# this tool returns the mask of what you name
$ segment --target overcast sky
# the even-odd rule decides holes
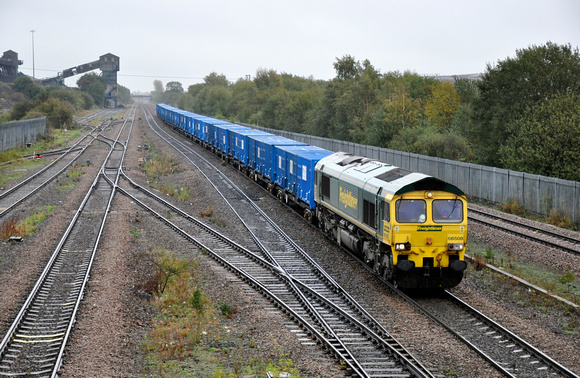
[[[36,78],[52,77],[64,69],[97,60],[102,54],[111,53],[120,57],[118,83],[134,91],[149,91],[153,89],[153,80],[158,79],[164,83],[175,80],[181,82],[186,91],[189,85],[201,82],[211,72],[223,73],[231,82],[249,75],[253,78],[259,67],[300,76],[328,80],[336,76],[333,65],[337,58],[350,55],[361,61],[368,59],[380,73],[409,70],[424,75],[452,75],[484,72],[487,64],[515,56],[516,50],[548,42],[580,46],[580,1],[576,0],[453,0],[334,0],[294,0],[290,1],[264,0],[163,0],[159,1],[89,0],[0,0],[0,53],[7,50],[16,51],[24,62],[19,71],[33,76],[32,35],[34,35],[34,65]],[[75,86],[80,75],[66,80],[66,85]]]

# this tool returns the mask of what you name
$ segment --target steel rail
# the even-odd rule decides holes
[[[498,323],[450,292],[445,289],[445,295],[461,307],[465,309],[478,318],[493,326],[497,330],[522,346],[527,350],[533,353],[535,357],[540,359],[547,365],[548,365],[559,373],[566,377],[578,377],[576,374],[531,344]]]
[[[468,215],[468,219],[471,221],[483,224],[490,227],[542,244],[552,248],[562,250],[576,255],[580,255],[580,247],[572,248],[547,240],[542,237],[519,231],[508,228],[496,222],[488,221],[471,216]],[[500,220],[503,222],[508,223],[532,232],[538,232],[548,236],[552,237],[574,244],[578,245],[580,240],[551,231],[530,226],[502,217],[489,214],[479,210],[469,209],[469,212],[475,213],[479,215]]]
[[[426,310],[409,298],[413,303],[416,308],[420,308],[420,311],[433,320],[440,324],[445,328],[464,342],[505,375],[509,377],[516,376],[506,369],[500,364],[476,346],[455,331],[445,323],[440,321]],[[548,362],[546,363],[553,366],[552,362],[558,365],[554,369],[566,376],[576,376],[576,375],[560,364],[552,359],[548,356],[544,357],[539,357],[543,360]],[[536,357],[542,356],[542,352],[538,350],[529,344],[522,340],[523,341],[522,345],[525,345],[525,348],[534,352],[538,356]],[[499,324],[495,323],[498,329],[503,328]],[[514,340],[520,339],[515,334]],[[303,289],[308,290],[308,288],[305,284]],[[578,241],[571,238],[569,239],[578,242]],[[516,221],[511,223],[518,224]],[[330,305],[332,302],[328,301]],[[558,247],[562,248],[559,244]]]
[[[538,232],[560,239],[564,240],[571,243],[576,244],[580,243],[580,239],[572,237],[540,227],[536,227],[522,223],[504,216],[486,213],[485,211],[480,210],[469,207],[468,210],[473,213],[497,219],[507,223],[536,232]]]
[[[238,245],[237,247],[247,255],[251,255],[253,259],[258,260],[263,264],[269,265],[271,270],[287,277],[288,284],[292,286],[294,292],[299,298],[304,307],[306,307],[307,312],[316,318],[316,322],[323,328],[326,333],[332,335],[334,340],[336,340],[349,355],[350,359],[346,358],[341,352],[342,357],[351,364],[355,365],[350,367],[361,376],[365,376],[363,367],[356,362],[356,358],[352,355],[347,347],[328,324],[320,315],[309,301],[305,297],[302,291],[298,289],[299,281],[294,277],[283,269],[269,253],[265,259]],[[177,207],[139,185],[127,176],[123,175],[133,187],[140,190],[158,202],[175,212],[189,221],[206,230],[210,230],[214,236],[229,240],[227,237],[210,228]],[[127,191],[123,190],[122,193],[127,195],[134,201],[138,201],[135,196],[129,196]],[[209,247],[201,246],[206,250],[210,251],[215,254]],[[147,210],[153,212],[151,208],[141,205]],[[342,310],[341,313],[350,316]],[[239,220],[243,223],[243,220]]]
[[[508,370],[500,363],[486,353],[480,348],[462,335],[456,332],[454,328],[422,306],[416,301],[393,285],[392,283],[380,276],[374,275],[394,293],[400,297],[425,316],[448,331],[452,335],[466,345],[491,365],[502,374],[507,377],[519,377]],[[562,365],[546,355],[548,364],[551,366],[550,360],[556,362],[561,368],[554,365],[554,369],[561,372],[565,377],[579,377]],[[366,264],[358,259],[348,250],[342,248],[344,252],[350,255],[358,261],[360,265],[370,273],[374,274],[374,270]],[[491,321],[507,331],[506,335],[514,334],[513,340],[521,340],[532,347],[527,348],[532,351],[537,349],[496,322]],[[483,319],[488,317],[474,308],[467,305],[479,314],[481,314]],[[540,354],[537,357],[544,353],[538,350]],[[450,294],[447,290],[445,292]]]
[[[498,362],[494,360],[491,356],[489,356],[482,350],[458,333],[444,322],[443,322],[423,308],[407,296],[405,299],[414,306],[421,312],[433,321],[438,323],[445,328],[452,334],[458,338],[486,360],[499,371],[506,376],[511,377],[515,377],[516,376],[506,369]],[[553,368],[566,376],[577,376],[561,365],[548,357],[548,359],[541,358],[542,360],[547,361],[552,360],[561,367]],[[398,290],[388,282],[385,282],[394,290]],[[531,350],[537,349],[533,347],[530,348],[526,347],[526,349]],[[304,290],[308,290],[308,286],[304,285]],[[399,292],[402,296],[406,296],[405,294],[399,291]],[[366,265],[365,268],[372,272]],[[319,296],[319,298],[325,299],[323,297]]]
[[[61,169],[52,176],[45,181],[39,185],[29,193],[20,199],[16,201],[4,209],[0,214],[0,218],[4,217],[8,213],[16,207],[27,200],[27,199],[35,194],[50,183],[59,176],[67,169],[80,157],[82,153],[74,158]],[[95,139],[88,143],[90,146]],[[83,148],[83,153],[85,150]],[[20,189],[23,185],[19,187]]]

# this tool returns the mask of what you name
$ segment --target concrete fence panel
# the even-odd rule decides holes
[[[28,120],[16,121],[0,124],[0,151],[18,147],[37,141],[38,139],[46,134],[46,117],[37,118]]]
[[[557,201],[557,196],[558,192],[556,186],[556,179],[548,177],[540,177],[539,181],[540,205],[540,213],[545,214],[549,214],[551,208],[555,208]]]
[[[468,193],[468,187],[470,179],[470,168],[471,164],[462,162],[455,162],[456,174],[455,179],[452,183],[458,187],[466,193]]]
[[[504,203],[509,200],[509,171],[504,169],[494,168],[494,173],[492,179],[494,198],[494,202]]]
[[[523,173],[523,197],[519,197],[523,200],[520,203],[527,209],[537,213],[541,213],[541,203],[540,180],[541,176],[527,173]]]
[[[524,198],[524,173],[515,171],[508,171],[508,198]]]
[[[575,215],[575,203],[576,183],[572,181],[560,179],[554,179],[554,187],[555,193],[553,207],[559,211],[562,214],[574,219]]]

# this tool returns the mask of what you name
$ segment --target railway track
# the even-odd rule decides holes
[[[0,219],[9,213],[15,208],[47,185],[62,174],[83,154],[86,149],[96,139],[91,134],[87,134],[73,146],[65,151],[56,159],[39,171],[0,194]],[[86,142],[86,144],[81,143]]]
[[[316,343],[321,343],[348,366],[351,374],[358,376],[433,376],[415,358],[337,284],[261,211],[251,200],[214,166],[186,146],[155,126],[152,116],[148,113],[147,120],[152,128],[204,174],[229,205],[244,225],[252,242],[247,249],[206,228],[204,235],[198,233],[204,226],[193,218],[149,192],[147,196],[163,206],[155,210],[152,203],[146,204],[135,195],[123,190],[134,202],[138,203],[185,237],[233,271],[266,296],[302,327]],[[160,215],[169,207],[172,212],[171,221]],[[144,188],[131,181],[131,185],[143,192]],[[185,223],[195,223],[194,230]],[[178,214],[183,220],[174,220]]]
[[[0,193],[0,219],[11,212],[15,208],[20,205],[66,171],[85,151],[111,124],[114,120],[111,118],[105,120],[97,127],[92,127],[87,123],[91,120],[96,119],[110,113],[110,111],[98,111],[76,121],[86,126],[90,131],[81,137],[78,142],[67,148],[50,152],[51,155],[60,155],[55,159],[37,172],[11,187],[5,190]],[[47,153],[42,153],[44,157]]]
[[[565,251],[576,255],[580,255],[580,238],[570,237],[550,230],[546,227],[538,227],[532,226],[504,217],[496,215],[492,215],[480,210],[469,207],[468,220],[475,222],[524,238],[537,242],[552,248]]]
[[[444,291],[439,298],[412,298],[406,297],[407,301],[468,345],[477,353],[493,365],[506,376],[513,377],[531,377],[544,376],[577,377],[574,373],[531,344],[482,313],[448,291]],[[400,295],[405,297],[405,293]]]
[[[117,177],[121,167],[115,155],[116,147],[124,132],[129,138],[130,128],[126,126],[134,121],[132,115],[124,123],[106,159],[79,207],[46,266],[0,344],[0,376],[56,377],[62,361],[63,353],[78,311],[94,258],[101,239],[103,230],[115,191],[115,187],[110,185],[105,177],[108,169],[111,174],[111,164],[118,164]]]

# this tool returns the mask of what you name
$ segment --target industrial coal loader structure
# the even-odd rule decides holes
[[[79,74],[85,73],[99,68],[102,72],[106,82],[106,89],[103,107],[117,107],[118,103],[118,94],[117,73],[120,68],[120,59],[118,56],[108,53],[99,57],[99,60],[73,67],[64,70],[55,77],[42,80],[42,85],[55,84],[63,85],[66,78]]]

